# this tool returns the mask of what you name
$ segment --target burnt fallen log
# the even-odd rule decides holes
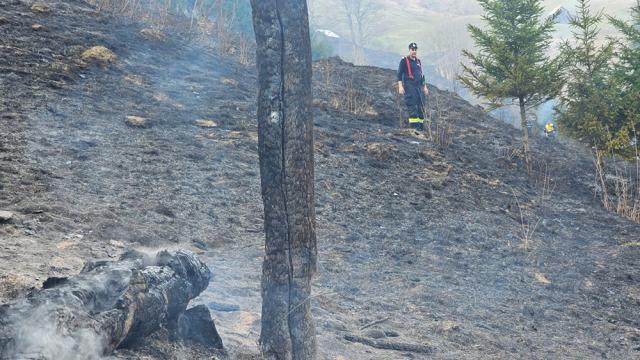
[[[208,267],[190,252],[181,250],[174,253],[163,251],[148,256],[138,252],[127,252],[118,262],[99,262],[87,264],[79,275],[67,278],[48,279],[41,290],[34,291],[23,299],[0,307],[0,359],[93,359],[112,352],[116,348],[133,342],[152,333],[161,327],[174,328],[184,328],[184,313],[189,302],[208,286],[210,275]],[[221,347],[222,343],[216,333],[215,345]]]
[[[343,337],[347,341],[359,343],[380,349],[401,351],[405,352],[426,353],[433,353],[433,348],[429,346],[425,345],[417,344],[411,344],[392,341],[373,339],[368,338],[350,334],[348,334]]]

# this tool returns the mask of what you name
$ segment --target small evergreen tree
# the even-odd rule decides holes
[[[539,0],[479,0],[484,12],[483,19],[486,25],[486,30],[472,25],[467,27],[479,51],[475,54],[463,49],[463,55],[470,60],[470,65],[462,64],[463,72],[458,79],[476,95],[486,99],[492,109],[512,104],[518,104],[520,111],[523,147],[528,170],[531,171],[526,110],[556,96],[562,83],[559,74],[559,58],[552,59],[546,54],[551,41],[554,24],[554,18],[543,18],[543,8]]]
[[[616,98],[618,99],[617,116],[614,125],[614,132],[616,136],[611,139],[610,147],[618,154],[628,157],[636,155],[637,139],[636,131],[640,130],[640,0],[636,0],[636,4],[631,9],[631,20],[626,22],[615,18],[610,18],[611,23],[622,33],[623,37],[619,44],[618,59],[615,65],[613,76],[617,86]]]
[[[608,40],[598,48],[599,25],[603,18],[603,13],[591,14],[589,0],[578,0],[577,16],[573,18],[570,24],[573,36],[571,41],[566,41],[562,47],[562,54],[568,60],[564,69],[566,82],[564,90],[560,98],[560,102],[556,109],[558,121],[562,133],[580,140],[596,149],[596,157],[600,166],[604,154],[608,153],[613,136],[618,130],[614,125],[616,117],[616,110],[615,97],[616,87],[611,77],[611,61],[613,57],[614,43]]]

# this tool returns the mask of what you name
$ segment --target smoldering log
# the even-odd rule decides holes
[[[210,269],[191,252],[181,250],[174,253],[162,251],[154,255],[146,255],[136,252],[128,252],[119,261],[91,263],[86,266],[79,275],[68,278],[56,278],[45,282],[43,289],[35,291],[17,302],[0,307],[0,359],[91,359],[110,353],[116,348],[146,336],[163,326],[175,329],[178,320],[190,301],[206,288],[210,279]]]

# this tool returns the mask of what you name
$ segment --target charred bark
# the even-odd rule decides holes
[[[532,165],[530,152],[529,141],[529,133],[528,122],[526,116],[526,112],[525,101],[522,95],[519,99],[519,105],[521,121],[523,149],[526,167],[529,175],[531,175],[532,171]]]
[[[148,335],[162,326],[174,326],[190,301],[207,287],[210,277],[210,272],[206,265],[189,252],[180,250],[173,254],[163,251],[151,257],[136,253],[127,253],[119,262],[102,262],[88,264],[79,275],[65,279],[57,278],[53,281],[47,281],[46,286],[13,304],[3,305],[0,309],[0,359],[92,359],[111,352],[118,347]]]
[[[264,206],[266,239],[262,283],[262,313],[260,342],[263,355],[266,359],[313,359],[316,355],[315,330],[310,309],[311,279],[315,272],[317,255],[315,229],[314,191],[313,124],[311,102],[311,54],[306,0],[252,0],[254,30],[256,35],[259,83],[258,106],[259,146],[262,198]]]

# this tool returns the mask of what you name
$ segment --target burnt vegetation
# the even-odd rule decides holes
[[[498,358],[637,358],[640,353],[638,242],[639,225],[604,208],[600,200],[603,189],[590,149],[570,141],[551,141],[533,135],[529,140],[529,166],[520,144],[520,131],[505,125],[454,94],[429,86],[427,132],[417,133],[400,125],[404,116],[392,70],[356,66],[333,57],[313,63],[313,108],[315,148],[315,186],[318,253],[311,305],[316,324],[319,359]],[[91,3],[77,0],[39,2],[7,0],[0,7],[0,300],[13,304],[49,278],[61,278],[80,273],[86,261],[115,260],[130,247],[178,247],[192,249],[213,272],[209,287],[192,302],[209,307],[228,354],[222,354],[196,343],[172,338],[171,329],[162,326],[143,342],[116,349],[113,357],[130,359],[215,358],[259,359],[260,307],[260,277],[264,243],[256,112],[257,76],[252,42],[220,24],[199,22],[197,16],[155,17],[144,23],[110,2]],[[194,33],[193,29],[218,29],[224,41],[214,31]],[[608,191],[609,199],[618,199],[612,187]],[[63,286],[54,279],[48,285]]]

